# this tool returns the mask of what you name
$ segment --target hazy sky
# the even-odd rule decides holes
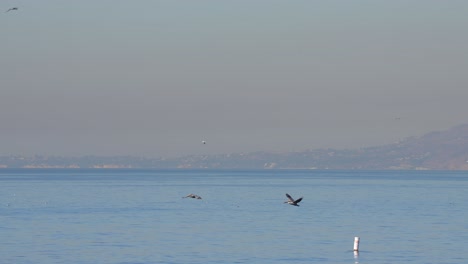
[[[320,148],[355,148],[392,143],[400,139],[450,127],[468,122],[468,1],[460,0],[325,1],[227,0],[147,1],[89,0],[72,1],[54,0],[1,0],[0,13],[0,155],[18,154],[23,155],[136,155],[154,157],[260,151],[298,151]],[[4,12],[15,5],[20,10]]]

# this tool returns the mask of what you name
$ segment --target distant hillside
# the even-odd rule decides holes
[[[87,156],[83,157],[59,157],[37,156],[30,157],[16,156],[0,157],[0,168],[162,168],[199,168],[222,169],[360,169],[364,170],[405,169],[452,170],[468,170],[468,124],[458,126],[446,131],[429,133],[421,137],[409,138],[397,143],[381,146],[358,149],[345,150],[331,149],[322,149],[300,152],[273,153],[267,152],[240,153],[219,155],[189,156],[166,159],[152,159],[128,156],[110,157]]]
[[[444,132],[432,132],[420,137],[413,137],[397,143],[381,146],[358,149],[345,150],[331,149],[320,149],[303,152],[271,153],[260,152],[254,153],[206,157],[202,160],[191,157],[180,164],[190,168],[195,164],[201,167],[238,168],[279,168],[283,169],[290,168],[319,169],[361,169],[365,170],[400,169],[459,170],[468,170],[468,124],[458,126]]]
[[[431,132],[419,138],[410,138],[399,144],[396,144],[396,150],[404,159],[399,166],[407,166],[411,168],[420,167],[431,169],[465,170],[468,170],[468,124],[457,126],[449,130],[441,132]]]

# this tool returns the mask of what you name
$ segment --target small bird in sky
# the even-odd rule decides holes
[[[283,202],[286,203],[287,203],[294,206],[299,206],[298,203],[304,198],[302,197],[298,198],[300,199],[294,200],[287,192],[286,194],[287,199],[288,197],[288,201]]]
[[[10,11],[14,11],[18,10],[18,7],[11,7],[13,8],[9,8],[5,13]]]
[[[206,144],[206,140],[205,142],[203,139],[202,144]]]
[[[203,199],[198,195],[194,194],[190,193],[192,194],[189,194],[186,196],[182,198],[188,198],[199,199]]]

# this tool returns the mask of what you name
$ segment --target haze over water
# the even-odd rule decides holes
[[[7,170],[0,170],[0,231],[2,238],[0,242],[1,262],[8,263],[325,263],[465,263],[468,259],[466,244],[468,240],[468,209],[467,198],[468,176],[465,172],[423,171],[341,171],[263,170],[259,171],[147,170]],[[298,208],[284,203],[286,191],[295,198],[304,197]],[[356,257],[352,250],[355,235],[361,237],[360,253]],[[203,196],[201,200],[181,198],[191,192]]]
[[[323,148],[358,148],[393,143],[399,140],[468,123],[468,88],[468,1],[412,0],[308,1],[251,0],[221,1],[206,0],[182,1],[141,0],[137,2],[108,0],[56,1],[2,0],[0,4],[0,69],[1,91],[0,102],[1,144],[0,155],[55,155],[59,156],[114,155],[132,155],[150,157],[171,157],[195,154],[221,154],[262,151],[284,152]],[[13,7],[19,7],[16,11],[4,12]]]

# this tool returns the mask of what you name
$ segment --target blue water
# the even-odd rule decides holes
[[[124,170],[67,170],[1,169],[0,174],[0,263],[251,263],[426,263],[468,263],[468,172],[399,171],[371,172],[353,171],[269,171]],[[284,203],[286,191],[296,198],[304,196],[299,208]],[[355,235],[361,237],[360,250],[357,255],[352,250]],[[190,193],[201,195],[202,200],[180,198]]]

